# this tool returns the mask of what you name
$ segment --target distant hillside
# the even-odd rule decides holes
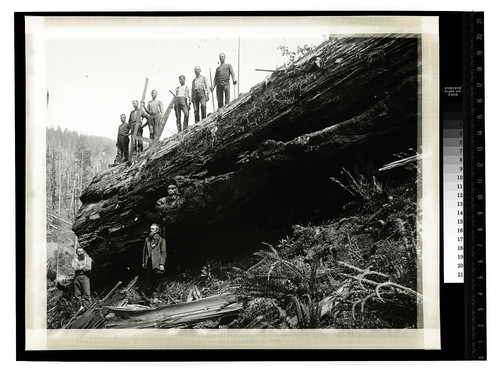
[[[115,141],[108,138],[80,134],[76,131],[47,128],[46,133],[46,187],[47,217],[47,241],[65,243],[72,242],[74,238],[70,228],[76,213],[81,205],[79,198],[82,192],[89,184],[94,175],[107,168],[108,164],[112,163],[116,153]]]

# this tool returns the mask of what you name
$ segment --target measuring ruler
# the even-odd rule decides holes
[[[448,74],[443,89],[442,112],[442,154],[443,264],[443,282],[450,285],[447,290],[454,291],[456,298],[462,293],[464,304],[464,352],[467,359],[486,359],[486,300],[485,233],[485,161],[484,148],[485,144],[484,125],[484,66],[483,13],[474,13],[465,15],[463,35],[463,54],[460,60],[459,54],[446,63],[462,63],[462,70],[455,69],[453,74]]]
[[[470,38],[470,90],[470,107],[467,112],[470,113],[470,128],[467,137],[470,141],[470,147],[467,151],[470,156],[466,168],[470,171],[466,189],[471,193],[466,198],[467,218],[466,227],[467,233],[465,246],[469,251],[466,261],[465,275],[466,279],[466,299],[470,322],[470,349],[468,354],[470,359],[486,359],[486,273],[485,200],[485,165],[484,84],[484,13],[473,13],[471,17]]]

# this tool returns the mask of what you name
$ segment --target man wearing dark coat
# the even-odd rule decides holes
[[[146,293],[150,295],[156,296],[159,282],[160,276],[164,271],[165,264],[167,256],[165,239],[159,235],[160,228],[158,224],[152,223],[149,234],[145,241],[143,249],[142,266],[145,272],[146,289]]]

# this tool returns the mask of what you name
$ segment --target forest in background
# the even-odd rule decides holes
[[[113,161],[116,154],[116,142],[108,138],[88,135],[58,127],[57,129],[51,128],[46,128],[46,239],[49,244],[48,249],[48,260],[47,265],[49,278],[70,273],[69,264],[72,254],[75,236],[71,229],[76,214],[81,204],[79,198],[83,190],[87,187],[94,176],[108,167]]]

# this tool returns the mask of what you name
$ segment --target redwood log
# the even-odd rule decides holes
[[[151,222],[160,222],[168,242],[167,273],[179,265],[212,258],[231,258],[256,249],[262,241],[271,242],[283,237],[293,224],[325,220],[338,214],[347,198],[329,179],[344,167],[378,173],[378,168],[394,160],[393,153],[417,149],[419,84],[419,40],[409,37],[384,36],[380,37],[344,37],[329,40],[291,66],[278,69],[265,81],[187,130],[166,139],[131,163],[115,166],[97,175],[80,197],[82,205],[73,227],[80,244],[103,270],[118,277],[129,270],[134,274],[140,267],[143,242]]]

